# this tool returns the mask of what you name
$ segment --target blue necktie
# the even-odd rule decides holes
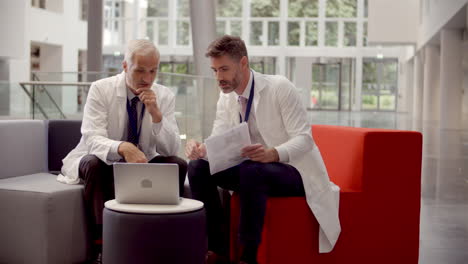
[[[134,97],[131,101],[130,110],[129,108],[128,115],[129,119],[128,126],[128,142],[132,143],[137,146],[139,142],[138,131],[138,125],[137,104],[139,100],[139,98],[138,97]]]

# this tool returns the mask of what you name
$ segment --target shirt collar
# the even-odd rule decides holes
[[[130,101],[135,97],[137,96],[130,90],[131,89],[127,87],[126,92],[127,90],[127,99]]]
[[[249,77],[249,82],[248,82],[246,87],[244,91],[240,96],[244,97],[245,98],[249,99],[250,92],[251,88],[251,85],[253,80],[253,76],[252,71],[248,71],[250,72]]]

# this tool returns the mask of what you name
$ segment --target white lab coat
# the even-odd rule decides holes
[[[84,110],[83,119],[81,129],[82,136],[79,143],[63,160],[63,166],[57,180],[64,183],[73,184],[79,183],[79,178],[78,173],[80,160],[87,154],[91,154],[95,155],[100,159],[110,165],[112,163],[107,160],[108,154],[112,145],[121,140],[125,130],[128,118],[126,107],[127,99],[127,88],[125,82],[125,71],[120,74],[93,82],[89,91],[87,101]],[[146,110],[142,122],[140,138],[139,144],[142,151],[149,160],[158,155],[163,155],[167,156],[176,155],[180,146],[180,139],[178,127],[174,116],[175,100],[175,96],[167,87],[157,84],[153,84],[152,90],[155,92],[158,105],[163,115],[162,124],[158,135],[154,135],[152,128],[152,119],[150,115]]]
[[[319,253],[331,252],[341,231],[338,215],[339,193],[339,188],[330,181],[319,150],[311,135],[311,128],[308,122],[307,113],[293,84],[288,80],[281,76],[265,75],[254,72],[255,85],[253,102],[258,129],[267,146],[286,150],[289,155],[289,164],[295,167],[301,174],[305,190],[307,202],[320,226],[319,239]],[[239,124],[239,106],[236,93],[223,94],[221,91],[217,106],[217,110],[212,135],[217,135],[230,128]]]

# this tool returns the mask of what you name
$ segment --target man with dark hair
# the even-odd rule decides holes
[[[242,148],[242,156],[249,158],[240,164],[210,176],[209,163],[205,144],[190,139],[186,146],[186,154],[189,159],[188,175],[193,197],[204,202],[207,216],[208,244],[207,263],[222,263],[223,255],[227,255],[227,250],[223,242],[222,228],[223,222],[221,203],[217,190],[217,186],[238,192],[240,197],[241,216],[240,220],[239,237],[243,247],[240,263],[255,264],[258,247],[260,243],[267,198],[273,196],[306,196],[308,204],[321,226],[320,237],[320,252],[328,252],[332,250],[341,230],[338,215],[337,197],[339,193],[330,181],[319,151],[312,138],[306,112],[294,85],[283,77],[257,73],[250,69],[245,44],[239,37],[224,36],[211,43],[206,54],[211,59],[211,66],[221,89],[212,135],[218,135],[242,122],[247,122],[252,144]]]
[[[100,263],[100,256],[102,240],[102,217],[104,202],[114,198],[114,184],[112,162],[123,161],[133,163],[176,163],[179,167],[179,175],[180,195],[182,195],[187,166],[184,160],[176,156],[180,146],[180,137],[174,113],[175,105],[175,96],[168,88],[154,83],[159,65],[160,55],[158,50],[151,41],[141,39],[130,41],[122,63],[124,71],[118,75],[93,82],[89,91],[83,115],[83,120],[81,129],[82,137],[78,145],[64,158],[61,173],[57,179],[61,182],[72,184],[84,183],[84,197],[85,207],[89,223],[90,236],[92,240],[93,252],[95,263]]]

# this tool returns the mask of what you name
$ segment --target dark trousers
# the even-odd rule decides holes
[[[266,207],[267,197],[300,196],[304,196],[305,194],[301,176],[295,168],[287,164],[275,162],[276,163],[261,163],[248,160],[235,167],[210,175],[209,164],[206,160],[195,160],[189,162],[188,171],[188,175],[193,198],[202,201],[205,207],[207,219],[208,241],[208,249],[217,253],[227,255],[227,246],[223,242],[223,219],[224,221],[223,212],[217,186],[238,192],[240,196],[240,221],[239,234],[240,242],[246,246],[256,246],[260,243]]]
[[[98,240],[102,239],[102,227],[104,203],[107,201],[115,198],[114,187],[113,167],[102,161],[94,155],[86,155],[81,159],[79,167],[79,176],[84,182],[84,194],[85,208],[90,228],[91,236],[92,240]],[[157,156],[148,162],[150,163],[176,163],[179,167],[179,192],[181,197],[183,194],[185,177],[187,170],[187,164],[185,160],[175,156],[163,157],[165,156]]]

